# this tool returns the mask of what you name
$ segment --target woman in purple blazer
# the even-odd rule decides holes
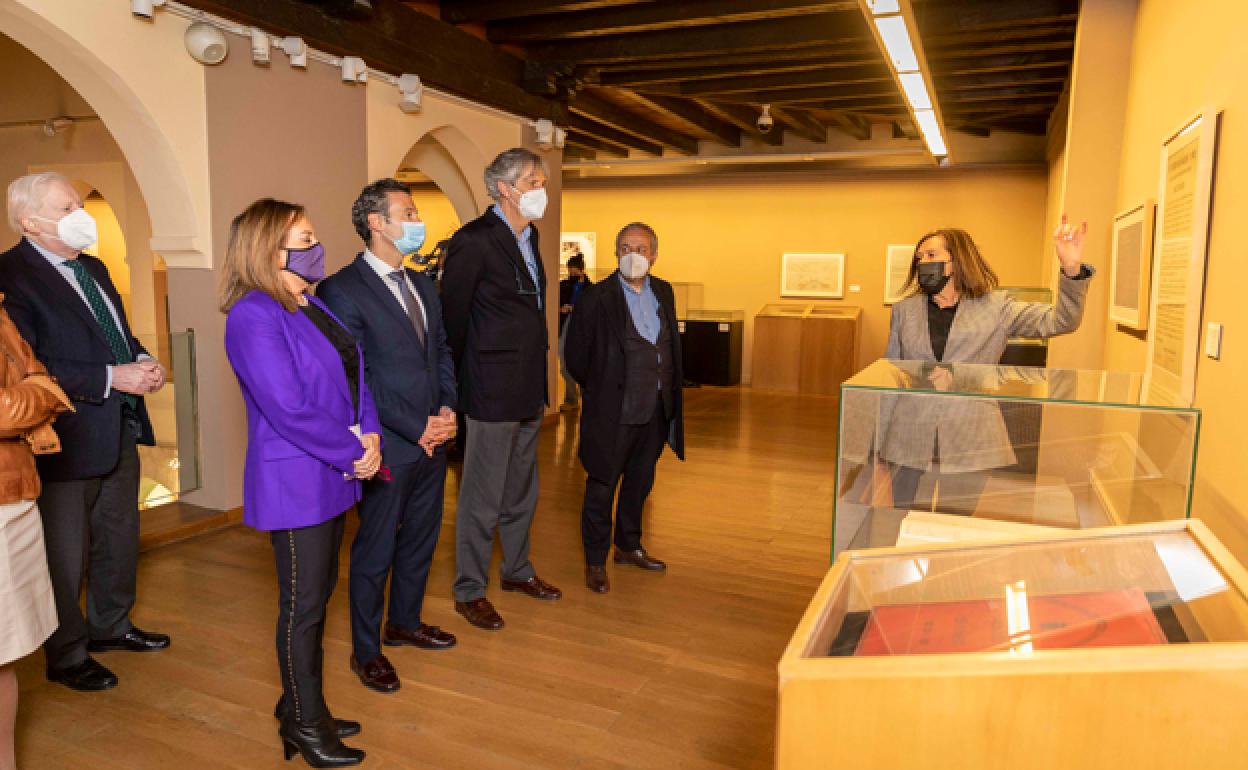
[[[220,309],[227,314],[225,341],[227,354],[238,379],[248,412],[248,442],[244,478],[244,523],[270,534],[274,549],[280,598],[276,648],[284,691],[276,710],[287,760],[298,751],[312,767],[339,767],[361,763],[365,752],[342,745],[340,738],[360,732],[358,723],[332,719],[322,694],[322,638],[327,604],[336,583],[345,512],[361,498],[361,480],[373,477],[380,467],[381,429],[363,374],[363,359],[353,337],[308,289],[324,277],[324,253],[301,206],[263,198],[250,206],[233,221],[224,262]]]

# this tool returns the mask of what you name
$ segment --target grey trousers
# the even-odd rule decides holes
[[[578,395],[579,391],[578,386],[567,369],[565,355],[568,325],[566,323],[560,333],[558,343],[558,352],[560,368],[560,372],[565,385],[565,391],[563,399],[563,403],[568,404],[576,404],[578,401]]]
[[[135,603],[139,538],[138,492],[140,469],[135,440],[123,424],[118,464],[107,476],[83,480],[44,483],[39,503],[44,529],[48,563],[60,625],[45,643],[47,667],[60,670],[79,664],[86,659],[88,637],[102,640],[123,636],[133,627],[128,616]],[[84,580],[88,583],[85,620],[78,602]]]
[[[503,554],[501,577],[506,580],[524,581],[536,575],[529,558],[530,528],[538,497],[537,440],[542,418],[540,409],[533,419],[515,422],[486,422],[467,417],[468,437],[457,509],[456,540],[457,574],[453,589],[456,601],[467,602],[484,596],[488,581],[487,574],[493,549],[494,533],[497,528]]]

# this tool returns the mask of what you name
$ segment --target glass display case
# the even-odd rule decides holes
[[[681,319],[689,318],[691,312],[701,310],[704,303],[704,285],[700,283],[680,282],[671,282],[676,308],[676,318]]]
[[[833,556],[845,549],[893,545],[903,516],[916,510],[1074,529],[1186,518],[1189,514],[1201,411],[1148,404],[1142,392],[1139,374],[880,359],[842,384],[833,525]]]
[[[744,332],[744,312],[740,310],[711,310],[690,308],[678,323],[681,337],[683,374],[685,380],[691,383],[724,386],[738,385],[741,380],[741,366]]]
[[[1009,542],[935,545],[846,552],[829,570],[779,662],[779,722],[777,767],[984,768],[1237,767],[1248,744],[1239,734],[1248,710],[1242,691],[1248,684],[1248,573],[1198,520],[1183,520],[1073,532],[1060,530]]]

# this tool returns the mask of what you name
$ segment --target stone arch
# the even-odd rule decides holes
[[[205,266],[211,263],[210,255],[204,254],[198,244],[197,219],[190,186],[171,143],[139,97],[115,70],[70,34],[22,3],[0,3],[0,29],[52,68],[90,104],[114,138],[130,166],[148,209],[152,229],[151,248],[163,255],[167,262],[191,266]]]
[[[484,181],[479,178],[484,167],[480,154],[470,139],[455,126],[445,125],[427,132],[413,144],[401,162],[400,168],[417,168],[432,180],[451,202],[461,222],[468,222],[480,215],[485,208]]]

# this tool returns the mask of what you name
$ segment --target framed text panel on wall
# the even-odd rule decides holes
[[[1154,201],[1149,199],[1135,207],[1120,213],[1114,219],[1112,250],[1111,293],[1109,313],[1110,320],[1138,331],[1147,328],[1154,228]]]
[[[915,249],[912,244],[891,244],[887,246],[886,262],[884,304],[889,305],[893,304],[904,298],[904,288],[908,278]]]
[[[1161,405],[1190,406],[1194,400],[1196,371],[1198,360],[1207,246],[1219,120],[1220,114],[1214,109],[1207,109],[1163,141],[1162,149],[1149,321],[1148,350],[1144,385],[1149,403]]]

